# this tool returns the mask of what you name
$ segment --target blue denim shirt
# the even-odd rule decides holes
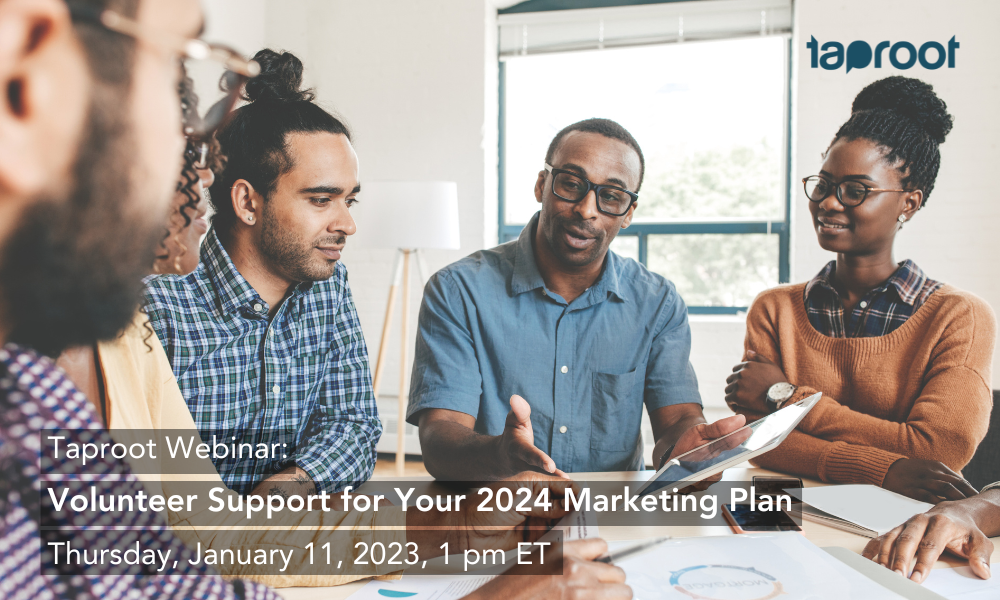
[[[631,260],[608,251],[603,272],[594,285],[569,304],[546,287],[534,260],[533,241],[538,219],[537,213],[517,240],[473,254],[437,272],[427,284],[421,306],[407,420],[415,425],[419,411],[440,407],[476,417],[475,431],[489,436],[502,433],[512,394],[522,395],[530,404],[535,445],[550,455],[559,468],[569,473],[643,469],[641,427],[643,402],[650,411],[669,405],[701,402],[695,375],[689,360],[691,337],[686,306],[671,282]]]

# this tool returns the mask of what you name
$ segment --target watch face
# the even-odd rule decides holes
[[[785,401],[793,395],[795,388],[792,384],[786,382],[782,382],[773,385],[768,391],[767,395],[769,399],[776,401]]]

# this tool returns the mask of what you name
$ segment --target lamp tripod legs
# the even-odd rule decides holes
[[[393,311],[401,277],[402,263],[400,255],[400,251],[397,251],[393,269],[393,276],[390,285],[385,316],[382,331],[375,371],[373,377],[373,395],[377,400],[385,364],[385,358],[387,353],[390,330],[393,315]]]
[[[373,379],[373,395],[377,399],[384,371],[394,307],[397,295],[402,287],[401,336],[400,379],[398,402],[397,439],[395,464],[397,475],[403,476],[405,464],[405,418],[408,396],[407,374],[406,370],[407,362],[409,302],[409,277],[410,257],[417,252],[413,250],[400,249],[397,253],[389,293],[377,359]]]
[[[408,385],[406,368],[407,362],[407,347],[409,312],[409,278],[410,250],[402,250],[403,254],[402,279],[401,341],[401,347],[398,407],[397,436],[396,471],[397,476],[403,476],[405,467],[405,431],[406,423],[405,419],[408,399]]]

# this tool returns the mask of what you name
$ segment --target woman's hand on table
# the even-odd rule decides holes
[[[990,558],[995,546],[977,525],[977,509],[983,504],[977,499],[941,503],[925,513],[913,517],[904,524],[869,542],[863,552],[863,556],[919,583],[923,582],[938,559],[946,550],[968,560],[970,568],[977,577],[987,580],[990,576]],[[915,558],[916,562],[910,574],[909,569]]]

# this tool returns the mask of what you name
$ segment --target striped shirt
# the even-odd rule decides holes
[[[928,278],[912,260],[903,261],[890,278],[870,291],[855,305],[845,318],[841,297],[833,285],[832,280],[836,267],[836,261],[831,261],[805,287],[804,300],[809,321],[818,332],[830,337],[845,338],[877,337],[887,335],[902,326],[919,308],[933,292],[939,289],[943,284]]]
[[[135,510],[124,513],[107,513],[91,510],[56,510],[51,499],[42,492],[44,482],[82,480],[88,485],[136,497],[143,488],[126,463],[107,454],[88,460],[85,468],[67,457],[67,453],[56,454],[54,444],[42,442],[42,431],[59,429],[66,443],[113,444],[113,440],[95,418],[92,406],[52,361],[11,343],[0,349],[0,598],[7,600],[101,598],[111,600],[139,598],[217,600],[241,598],[278,599],[276,594],[263,586],[243,581],[227,582],[203,563],[191,564],[195,556],[172,532],[157,512]],[[137,546],[165,554],[177,562],[161,571],[150,565],[115,566],[110,559],[86,566],[67,561],[66,541],[76,550],[125,549]]]
[[[339,262],[331,279],[299,284],[269,318],[270,307],[238,271],[212,229],[202,246],[201,261],[195,272],[184,276],[165,275],[147,278],[146,311],[169,359],[178,383],[204,441],[212,445],[213,434],[220,443],[285,444],[280,453],[240,458],[213,456],[213,461],[226,484],[243,495],[250,492],[260,481],[295,464],[304,470],[320,488],[332,493],[348,485],[356,487],[371,477],[375,462],[375,449],[382,432],[374,398],[366,346],[347,280],[346,268]]]

